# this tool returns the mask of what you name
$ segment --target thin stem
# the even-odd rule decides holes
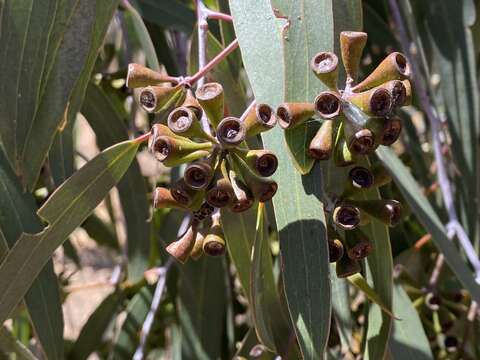
[[[227,14],[208,9],[204,12],[206,12],[207,16],[208,19],[221,20],[232,22],[233,20],[232,16]]]
[[[235,39],[225,48],[212,59],[209,63],[202,67],[200,69],[197,73],[190,77],[184,78],[184,82],[190,85],[203,81],[201,79],[213,68],[238,47],[238,41],[239,40]]]
[[[256,100],[253,100],[247,108],[243,113],[240,118],[240,121],[243,122],[251,110],[256,104]]]
[[[448,176],[443,157],[440,135],[441,131],[441,124],[440,120],[437,116],[426,88],[420,76],[420,67],[415,56],[410,51],[410,43],[400,10],[396,0],[389,0],[389,4],[393,15],[393,19],[395,24],[402,48],[410,62],[412,71],[412,79],[422,107],[431,126],[434,155],[437,166],[437,172],[438,180],[449,219],[448,227],[457,235],[458,239],[475,271],[477,281],[480,281],[480,262],[468,236],[462,226],[459,222],[454,203],[452,187]]]
[[[134,139],[137,142],[141,143],[148,140],[151,134],[151,132],[148,132]]]
[[[134,360],[140,360],[144,359],[144,355],[145,347],[149,333],[150,333],[153,322],[158,309],[161,302],[161,300],[165,287],[168,270],[169,270],[173,263],[173,259],[171,256],[159,272],[159,277],[149,311],[143,324],[140,336],[140,340],[138,348],[137,348],[133,357]]]

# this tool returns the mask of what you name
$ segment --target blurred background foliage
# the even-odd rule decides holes
[[[46,258],[37,269],[14,278],[15,262],[27,257],[23,251],[15,258],[12,251],[22,233],[39,234],[48,211],[36,213],[62,183],[104,149],[147,132],[164,114],[147,115],[134,102],[135,92],[124,86],[128,63],[135,62],[174,76],[193,75],[199,67],[195,4],[188,0],[131,0],[130,4],[114,0],[0,0],[0,260],[1,307],[0,359],[76,359],[97,358],[120,359],[212,359],[243,358],[247,359],[300,358],[300,354],[288,313],[296,306],[312,312],[333,306],[333,316],[318,328],[329,330],[326,352],[329,358],[364,358],[413,359],[480,359],[480,327],[475,300],[480,292],[467,258],[455,240],[449,241],[445,224],[450,222],[437,181],[437,168],[432,145],[432,129],[419,98],[401,112],[405,129],[393,152],[383,151],[371,160],[384,162],[396,181],[380,189],[382,197],[401,199],[409,215],[381,241],[390,242],[394,268],[386,261],[370,268],[378,280],[383,265],[394,274],[384,287],[371,283],[374,298],[362,285],[336,279],[326,302],[294,303],[290,292],[285,293],[273,207],[266,206],[267,223],[257,222],[255,212],[222,218],[230,256],[219,258],[206,257],[180,265],[169,260],[163,247],[175,239],[184,219],[180,211],[151,209],[152,189],[178,179],[181,169],[169,170],[155,161],[142,145],[134,159],[123,164],[125,174],[111,192],[106,184],[92,181],[92,192],[108,194],[97,208],[95,201],[85,200],[93,210],[67,238],[31,237],[42,245],[30,251],[33,257]],[[480,218],[478,197],[480,193],[480,126],[477,70],[480,52],[480,23],[476,15],[480,2],[472,0],[397,0],[412,48],[420,67],[415,79],[427,89],[435,114],[440,118],[442,154],[452,183],[455,208],[477,254],[480,249]],[[306,13],[317,21],[334,21],[332,46],[349,15],[363,20],[363,29],[370,35],[361,68],[367,75],[389,52],[402,49],[387,0],[341,1],[345,8],[333,6],[333,14]],[[240,37],[240,47],[207,74],[207,80],[222,82],[229,114],[239,116],[253,97],[257,74],[247,74],[242,57],[248,46]],[[238,18],[235,22],[209,21],[207,56],[210,60],[235,38],[235,31],[243,26]],[[287,15],[296,5],[314,9],[336,0],[301,1],[293,5],[283,1],[272,2]],[[384,301],[399,320],[369,312],[371,305]],[[229,14],[228,0],[204,0],[206,7]],[[11,284],[28,291],[17,306]],[[66,201],[54,203],[69,210],[74,195],[64,194]],[[108,158],[91,171],[116,166]],[[128,154],[136,152],[135,142],[124,142]],[[240,11],[239,1],[229,1],[233,10]],[[312,347],[322,346],[314,333]],[[30,257],[20,265],[28,269]],[[304,358],[321,358],[313,352]],[[268,56],[256,60],[268,64]],[[259,8],[269,3],[258,1]]]

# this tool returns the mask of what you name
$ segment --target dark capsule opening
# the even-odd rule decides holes
[[[243,212],[247,210],[253,206],[254,202],[254,200],[250,198],[244,198],[246,199],[239,200],[237,199],[231,208],[232,212],[238,213]]]
[[[155,141],[153,145],[153,153],[157,160],[162,161],[163,161],[168,157],[172,150],[170,141],[168,138],[164,137],[158,137]]]
[[[317,54],[316,54],[313,59],[312,64],[311,66],[314,71],[318,73],[327,73],[333,71],[336,67],[338,63],[338,59],[336,55],[332,53],[328,52],[322,52]]]
[[[260,202],[264,202],[268,201],[274,196],[277,191],[278,187],[277,183],[273,181],[264,184],[259,200]]]
[[[400,107],[404,105],[406,101],[407,95],[407,93],[405,85],[400,81],[395,81],[394,84],[391,89],[392,105],[395,107]]]
[[[321,117],[328,119],[339,115],[341,107],[340,99],[335,94],[328,92],[324,92],[317,96],[315,100],[315,108]]]
[[[374,181],[374,178],[372,172],[368,169],[364,167],[359,166],[352,168],[349,173],[349,176],[352,181],[352,183],[355,187],[360,188],[368,188],[372,186]]]
[[[225,252],[225,246],[222,242],[216,241],[209,241],[204,244],[203,249],[206,254],[210,256],[220,256],[224,254]]]
[[[397,141],[400,136],[402,129],[402,123],[400,119],[396,118],[391,118],[393,119],[388,119],[385,123],[382,134],[381,141],[382,145],[388,146],[392,145],[395,141]]]
[[[344,249],[343,245],[340,240],[336,239],[334,240],[329,240],[328,242],[329,256],[329,260],[331,263],[336,262],[341,259],[344,253]]]
[[[458,346],[458,341],[456,337],[450,335],[445,337],[444,342],[445,347],[448,352],[453,352],[457,350]]]
[[[270,121],[271,123],[273,112],[272,108],[268,105],[266,104],[261,104],[257,106],[257,115],[260,120],[265,124],[269,124]]]
[[[360,211],[356,207],[349,205],[343,205],[339,207],[334,211],[334,222],[341,227],[347,230],[353,229],[359,225],[360,221]]]
[[[168,125],[173,131],[178,132],[182,132],[187,131],[191,127],[193,118],[192,120],[191,113],[187,109],[183,108],[178,108],[171,112],[168,118]]]
[[[399,71],[401,73],[405,75],[407,73],[408,63],[408,62],[404,55],[400,53],[397,53],[395,57],[395,60],[397,68]]]
[[[378,116],[383,116],[389,113],[391,109],[392,103],[392,98],[389,92],[386,89],[380,88],[375,90],[372,95],[370,99],[370,106],[372,113]]]
[[[156,105],[156,98],[154,94],[151,90],[147,89],[145,89],[141,92],[140,97],[140,102],[143,107],[147,110],[150,111],[154,109]]]
[[[220,123],[217,128],[217,137],[222,144],[231,145],[237,145],[245,139],[245,129],[243,125],[238,118],[224,118]]]
[[[207,194],[207,195],[206,199],[209,204],[215,207],[221,208],[226,206],[230,203],[232,199],[231,194],[227,191],[218,187],[214,187],[214,188],[210,190]]]
[[[277,108],[277,116],[279,119],[280,126],[285,129],[289,127],[292,121],[292,118],[289,112],[287,107],[284,105],[282,105]]]
[[[259,156],[256,160],[255,165],[256,169],[261,176],[266,177],[270,176],[274,174],[278,166],[278,160],[276,156],[272,153],[264,153]]]
[[[171,188],[170,191],[173,198],[178,202],[183,205],[188,206],[191,200],[191,198],[188,193],[184,190],[179,188]]]
[[[195,189],[202,189],[208,186],[209,182],[211,179],[211,169],[212,168],[208,169],[209,166],[205,164],[199,165],[201,164],[191,164],[186,168],[184,178],[187,185]]]
[[[373,249],[373,245],[368,241],[361,241],[352,247],[348,250],[348,255],[351,259],[358,260],[362,259],[366,257],[371,253]]]
[[[353,138],[349,142],[349,149],[352,153],[357,154],[363,155],[367,154],[373,150],[374,146],[374,137],[372,133],[369,129],[363,129],[354,134]]]
[[[400,203],[396,201],[392,201],[386,205],[386,207],[390,215],[390,224],[393,226],[397,225],[400,222],[402,213],[402,209]]]

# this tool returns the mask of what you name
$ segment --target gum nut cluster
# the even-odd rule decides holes
[[[165,249],[179,261],[183,263],[190,257],[197,258],[204,253],[213,256],[222,255],[225,251],[225,242],[217,209],[224,208],[236,213],[246,211],[257,202],[266,202],[274,196],[277,190],[277,183],[269,177],[275,173],[278,163],[276,155],[268,150],[253,150],[248,148],[245,139],[274,128],[278,120],[273,109],[265,104],[257,104],[250,106],[240,118],[224,116],[224,92],[221,84],[213,82],[198,87],[195,93],[187,86],[181,85],[161,84],[171,82],[170,78],[138,64],[130,64],[127,79],[127,86],[131,88],[140,88],[138,101],[143,109],[150,113],[167,112],[166,120],[153,125],[149,139],[148,148],[157,160],[169,167],[187,164],[182,178],[172,184],[170,188],[158,187],[154,190],[153,202],[154,208],[174,208],[190,212],[192,220],[186,232]],[[202,116],[208,120],[208,130],[202,127]]]
[[[402,120],[394,114],[397,109],[411,103],[410,66],[405,56],[397,52],[392,53],[386,57],[370,75],[360,82],[356,83],[362,53],[367,41],[367,34],[363,32],[342,32],[340,36],[341,53],[346,75],[346,84],[343,90],[338,88],[339,58],[332,52],[321,52],[315,55],[311,61],[310,66],[316,76],[328,89],[318,94],[313,103],[285,103],[276,108],[280,126],[284,129],[292,129],[299,126],[306,126],[306,122],[316,115],[323,120],[319,129],[309,144],[308,153],[312,158],[322,161],[333,158],[334,165],[342,167],[352,167],[349,172],[345,190],[338,198],[334,207],[329,216],[331,224],[329,236],[330,262],[337,262],[337,272],[339,276],[348,276],[360,270],[359,260],[369,255],[373,250],[372,244],[359,227],[369,222],[371,217],[376,218],[389,226],[394,226],[400,221],[402,212],[400,202],[393,200],[356,200],[355,196],[359,190],[382,186],[392,180],[382,167],[367,168],[363,166],[355,166],[362,158],[374,152],[379,145],[390,146],[399,138],[402,128]],[[343,239],[335,229],[350,230]]]

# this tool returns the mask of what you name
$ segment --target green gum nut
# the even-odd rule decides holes
[[[194,111],[187,107],[182,106],[175,109],[169,114],[167,122],[170,129],[176,134],[181,136],[186,137],[192,138],[193,137],[213,142],[217,142],[215,138],[203,131],[201,124]]]
[[[314,116],[315,112],[314,105],[311,103],[284,103],[279,105],[276,111],[277,116],[279,124],[283,129],[292,129],[297,127],[303,124],[308,120]]]
[[[340,33],[340,45],[342,57],[343,64],[347,74],[347,82],[352,82],[356,79],[358,72],[362,54],[367,41],[367,34],[363,32],[344,31]]]
[[[334,53],[330,52],[320,52],[315,55],[312,59],[310,63],[310,67],[317,78],[332,91],[338,92],[337,84],[338,80],[338,57]]]
[[[155,85],[162,83],[168,82],[170,81],[169,77],[148,68],[142,65],[134,63],[128,64],[128,70],[126,82],[126,86],[129,88],[137,88]]]
[[[223,88],[221,84],[215,82],[211,82],[203,85],[196,90],[196,97],[206,115],[209,122],[214,129],[215,129],[223,118],[224,114],[224,92]]]
[[[387,56],[368,77],[351,89],[355,92],[359,92],[367,90],[383,84],[392,80],[404,80],[409,78],[411,74],[410,66],[405,56],[397,51]]]
[[[174,87],[160,86],[149,86],[142,89],[139,95],[139,102],[142,107],[146,112],[153,113],[157,113],[164,109],[168,108],[177,102],[179,98],[183,95],[184,89],[182,86],[178,85]]]
[[[248,165],[241,157],[234,153],[233,153],[231,157],[233,167],[243,180],[243,181],[251,192],[255,199],[261,202],[265,202],[271,199],[275,194],[278,188],[278,186],[276,182],[268,178],[264,178],[257,175]]]
[[[385,224],[389,226],[395,226],[401,221],[402,217],[402,209],[401,205],[398,201],[394,200],[389,200],[382,199],[378,200],[349,200],[348,202],[349,204],[357,207],[365,212],[369,215],[379,220]]]
[[[198,143],[186,138],[181,139],[165,136],[160,136],[156,138],[154,143],[152,143],[151,150],[156,158],[166,166],[170,167],[197,160],[210,154],[212,147],[212,142],[206,142]]]
[[[246,137],[254,136],[271,129],[275,126],[277,122],[277,118],[275,113],[269,105],[265,104],[257,104],[250,108],[248,112],[244,118],[243,123],[246,130]]]
[[[187,261],[194,247],[197,233],[196,224],[192,224],[185,233],[177,240],[171,243],[166,247],[166,251],[178,261],[183,264]]]
[[[333,120],[325,120],[320,127],[314,137],[311,141],[309,145],[308,152],[309,156],[315,159],[320,160],[327,160],[330,158],[333,151],[334,133],[334,127]]]

